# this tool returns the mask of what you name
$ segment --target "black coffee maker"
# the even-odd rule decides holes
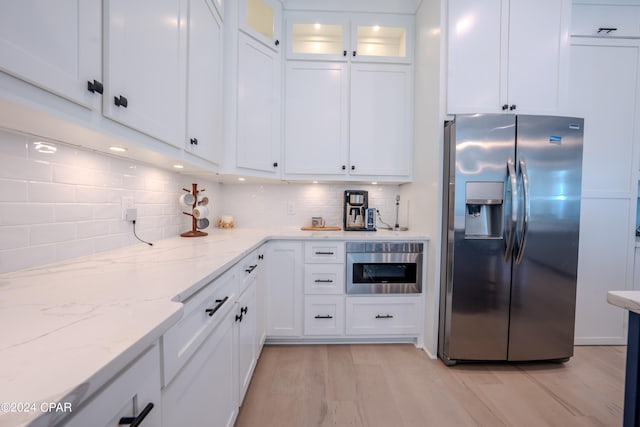
[[[371,217],[373,209],[368,209],[368,192],[361,190],[346,190],[344,193],[344,209],[343,216],[344,230],[349,231],[375,231],[375,222],[372,222],[373,218]]]

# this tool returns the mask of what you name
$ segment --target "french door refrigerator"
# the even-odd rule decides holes
[[[458,115],[445,125],[445,146],[442,256],[438,355],[447,365],[462,361],[499,361],[568,360],[573,354],[581,185],[583,118],[498,114]]]

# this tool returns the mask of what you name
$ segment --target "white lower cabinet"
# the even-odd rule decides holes
[[[267,296],[266,302],[267,310],[267,337],[298,337],[302,335],[303,282],[303,269],[302,242],[296,241],[275,241],[267,244],[267,249],[265,255],[266,268]]]
[[[322,335],[344,335],[345,314],[344,303],[344,296],[340,295],[307,295],[305,298],[304,334],[309,336]]]
[[[257,349],[256,345],[257,323],[256,296],[256,280],[254,279],[240,297],[234,311],[234,323],[235,351],[237,355],[238,377],[238,403],[241,404],[250,382],[257,360]]]
[[[79,409],[65,425],[65,427],[84,427],[88,426],[103,427],[115,427],[119,425],[129,425],[138,420],[141,427],[158,427],[162,425],[161,417],[162,411],[160,373],[160,357],[157,345],[153,345],[129,367],[117,376],[104,388]],[[172,425],[183,425],[183,423],[177,423]]]
[[[198,350],[170,384],[163,389],[162,400],[163,404],[162,419],[164,427],[187,426],[213,426],[228,427],[233,425],[238,412],[237,396],[235,389],[236,385],[233,334],[236,314],[232,311],[226,315],[217,328]]]
[[[420,330],[420,314],[421,296],[368,296],[364,297],[346,297],[346,335],[377,335],[400,334],[418,334]]]

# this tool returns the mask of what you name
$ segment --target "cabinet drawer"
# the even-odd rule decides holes
[[[305,294],[344,294],[344,287],[345,268],[344,264],[305,264]]]
[[[103,427],[118,426],[121,417],[139,417],[145,408],[148,412],[141,426],[157,426],[161,425],[160,359],[158,346],[154,345],[125,370],[118,375],[101,391],[95,395],[76,413],[73,407],[74,414],[65,427],[84,427],[88,426]]]
[[[304,335],[344,335],[344,296],[305,296],[305,310]]]
[[[232,268],[186,301],[183,318],[162,336],[162,342],[164,381],[163,385],[166,386],[207,337],[216,327],[224,316],[232,307],[237,295],[237,282],[236,269]]]
[[[238,290],[239,294],[241,294],[251,281],[251,279],[257,275],[259,267],[258,256],[257,250],[254,250],[237,264],[238,271],[238,275],[240,282],[240,286]]]
[[[379,335],[402,334],[417,334],[420,330],[420,297],[349,297],[346,302],[346,335]]]
[[[573,35],[629,37],[635,37],[640,36],[640,6],[623,5],[574,4],[572,10],[571,33]],[[609,32],[606,30],[598,31],[602,28],[616,29]]]
[[[345,247],[344,242],[314,242],[305,242],[305,263],[344,263],[345,259],[344,252]]]

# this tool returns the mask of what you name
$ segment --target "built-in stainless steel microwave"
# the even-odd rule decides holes
[[[422,287],[423,244],[412,242],[346,242],[346,294],[396,294],[421,293]]]

